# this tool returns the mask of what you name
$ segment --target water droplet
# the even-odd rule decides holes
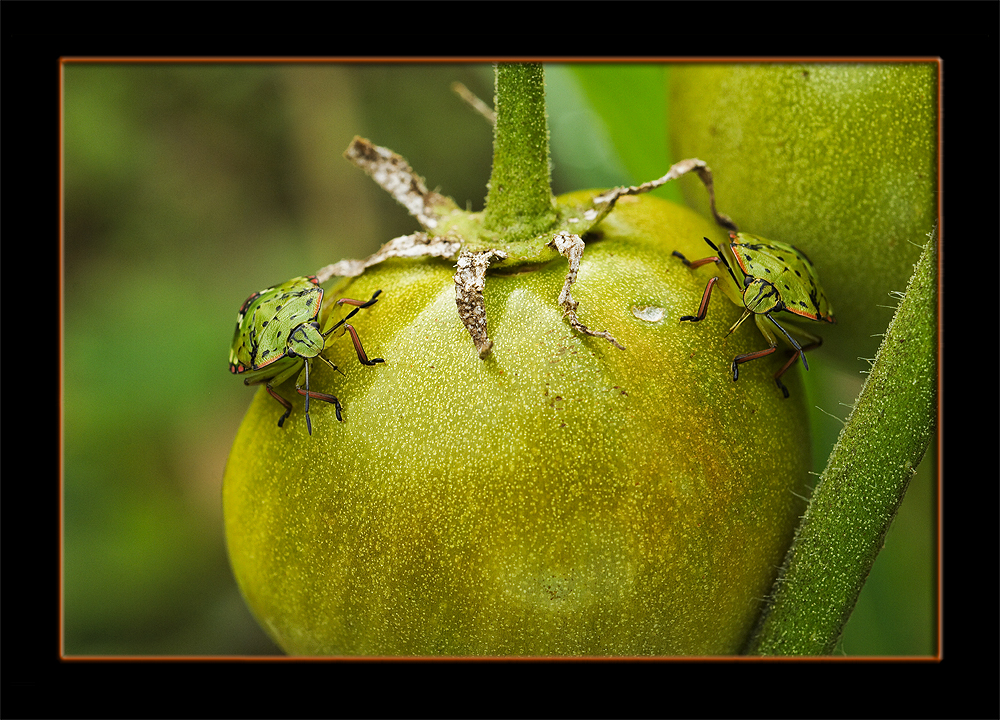
[[[631,309],[633,315],[639,319],[649,322],[657,322],[663,319],[665,312],[664,308],[655,306],[633,306]]]

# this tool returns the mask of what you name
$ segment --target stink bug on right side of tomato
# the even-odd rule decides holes
[[[822,339],[797,327],[793,330],[808,341],[803,347],[771,314],[785,312],[799,318],[830,323],[836,322],[829,302],[820,284],[814,266],[806,255],[792,245],[762,238],[748,233],[729,232],[730,241],[720,248],[707,238],[703,239],[717,254],[691,262],[677,250],[672,253],[693,269],[709,263],[722,264],[742,292],[743,316],[727,331],[729,335],[752,314],[758,328],[769,344],[768,348],[736,356],[732,363],[733,381],[738,379],[740,364],[773,354],[777,347],[775,327],[794,350],[792,357],[775,375],[774,379],[786,399],[790,394],[780,378],[799,357],[808,371],[805,351],[821,346]],[[720,278],[716,276],[708,280],[697,315],[680,317],[681,321],[699,322],[705,317],[713,288]]]

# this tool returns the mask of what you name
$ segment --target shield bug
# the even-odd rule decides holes
[[[274,389],[297,374],[296,391],[305,396],[305,411],[307,430],[311,435],[311,421],[309,413],[310,398],[334,404],[338,421],[342,421],[342,406],[334,395],[311,390],[309,378],[311,359],[318,357],[339,372],[338,367],[321,354],[331,333],[342,326],[350,333],[359,362],[369,366],[384,362],[381,358],[369,359],[354,328],[347,321],[361,309],[369,307],[375,303],[381,290],[375,292],[367,302],[342,297],[335,303],[357,306],[350,313],[324,332],[320,330],[319,317],[323,302],[324,291],[315,275],[297,278],[252,294],[243,304],[238,313],[236,327],[229,357],[230,373],[244,376],[244,385],[265,384],[268,393],[284,407],[286,412],[277,420],[280,428],[291,413],[292,404]]]
[[[808,371],[805,351],[821,346],[822,338],[795,327],[794,332],[807,340],[803,347],[771,314],[784,311],[800,318],[831,323],[835,322],[830,304],[824,293],[813,265],[806,255],[791,245],[762,238],[748,233],[729,232],[730,241],[720,248],[707,238],[703,238],[716,254],[702,259],[691,261],[677,251],[672,252],[691,269],[710,263],[723,264],[741,293],[737,295],[724,284],[723,291],[738,304],[742,301],[744,314],[728,331],[727,337],[752,314],[758,328],[769,344],[768,348],[739,355],[732,362],[733,381],[738,379],[739,365],[775,353],[777,346],[775,327],[794,350],[793,355],[773,377],[786,398],[790,395],[780,378],[799,357]],[[712,290],[721,277],[715,276],[710,279],[705,289],[697,315],[680,317],[681,321],[697,322],[705,318]]]

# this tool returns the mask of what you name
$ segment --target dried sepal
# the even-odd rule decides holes
[[[486,103],[473,93],[461,82],[456,81],[451,84],[451,89],[454,92],[473,109],[488,121],[491,125],[495,125],[496,121],[496,115],[493,109]]]
[[[614,188],[594,198],[593,202],[597,211],[592,218],[594,226],[601,221],[613,208],[618,198],[627,195],[636,195],[645,193],[655,189],[691,171],[695,171],[705,186],[709,196],[711,211],[717,223],[728,230],[737,231],[737,226],[727,215],[720,213],[716,210],[712,172],[705,162],[696,158],[690,158],[679,161],[670,167],[665,175],[660,178],[636,186],[620,187]]]
[[[415,217],[423,227],[429,230],[436,228],[442,216],[458,208],[451,199],[427,189],[422,177],[416,174],[406,160],[401,156],[386,148],[375,145],[366,139],[356,136],[343,155],[371,176],[377,184],[387,191]]]
[[[449,258],[455,255],[461,248],[461,242],[446,237],[432,236],[422,232],[395,238],[387,242],[375,253],[363,260],[345,259],[325,267],[315,274],[322,284],[333,277],[355,277],[361,275],[365,269],[390,258],[399,257],[420,257],[425,256]]]
[[[486,272],[493,258],[504,259],[508,254],[503,251],[490,249],[478,252],[463,251],[458,258],[454,280],[456,287],[456,303],[459,316],[470,334],[480,358],[485,358],[491,350],[493,343],[488,336],[483,292],[485,285]]]
[[[569,267],[561,293],[558,300],[559,305],[563,308],[565,316],[573,328],[579,332],[591,336],[604,338],[620,349],[625,349],[608,331],[592,331],[579,320],[576,313],[579,303],[573,300],[570,293],[570,288],[576,279],[585,247],[583,240],[579,235],[566,232],[559,232],[549,243],[569,261]]]

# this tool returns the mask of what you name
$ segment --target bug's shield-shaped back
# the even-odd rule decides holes
[[[230,371],[237,374],[262,369],[288,355],[289,333],[303,323],[314,321],[319,315],[324,292],[314,275],[292,279],[283,284],[254,293],[248,298],[238,314],[236,330],[230,353]]]
[[[820,284],[813,264],[805,254],[793,246],[782,242],[768,240],[748,233],[737,233],[732,236],[732,250],[740,267],[747,276],[766,280],[776,288],[787,311],[804,318],[831,323],[835,322],[831,305]]]

